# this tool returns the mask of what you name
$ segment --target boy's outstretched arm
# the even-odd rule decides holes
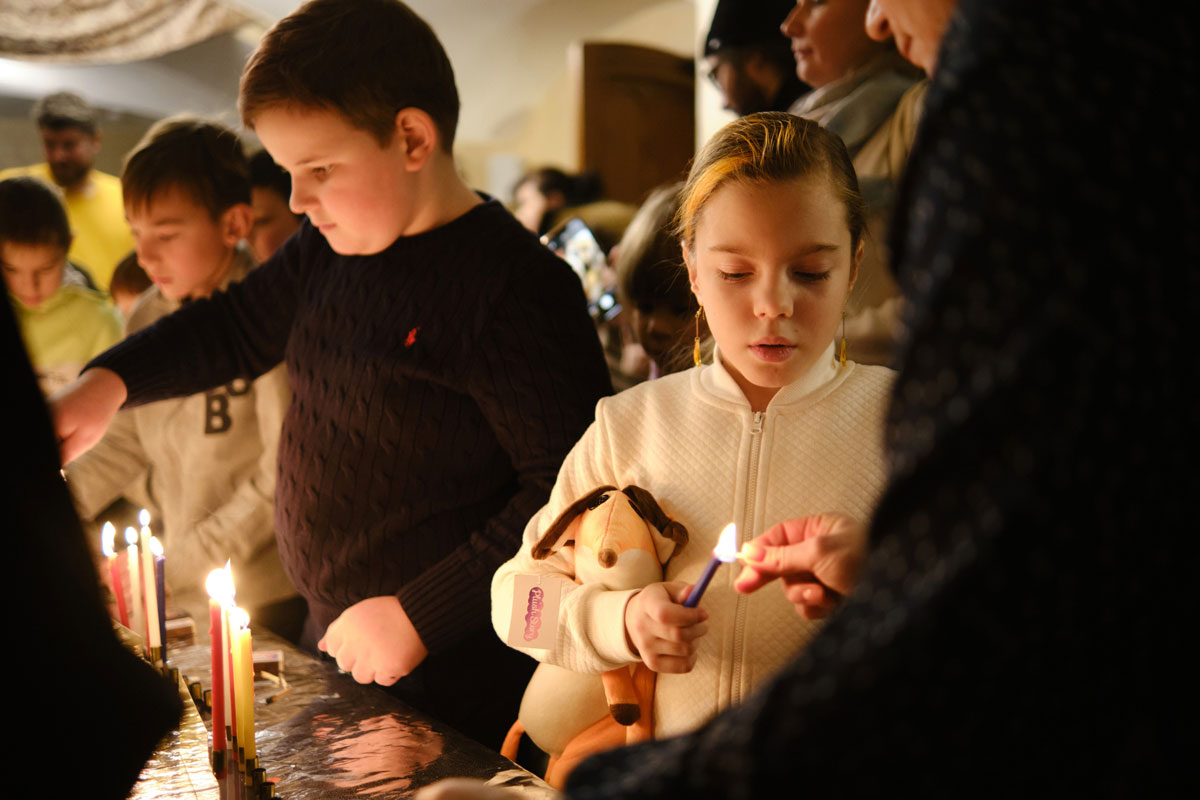
[[[66,465],[96,444],[102,437],[127,396],[126,386],[121,377],[111,370],[98,366],[86,371],[74,382],[54,393],[48,400],[56,436],[59,444],[61,463]]]
[[[245,279],[205,299],[197,300],[116,344],[91,362],[76,381],[51,397],[51,408],[64,464],[98,442],[118,408],[197,393],[239,378],[255,379],[282,361],[301,285],[305,236],[320,236],[309,226],[287,242],[269,261],[250,273]]]

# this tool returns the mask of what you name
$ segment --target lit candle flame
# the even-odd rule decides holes
[[[223,605],[232,604],[234,592],[231,576],[226,567],[212,570],[206,580],[206,588],[210,597],[218,601]]]
[[[234,606],[230,611],[229,616],[230,626],[236,630],[246,629],[249,625],[249,618],[248,613],[239,607]]]
[[[150,519],[150,515],[147,509],[143,508],[138,512],[138,521],[141,526],[144,527],[148,526]]]
[[[102,552],[107,557],[111,557],[115,555],[115,544],[116,530],[114,525],[110,522],[105,522],[102,528]]]
[[[155,557],[159,557],[163,556],[164,550],[159,540],[155,536],[151,536],[149,540],[149,548]]]
[[[128,545],[132,546],[136,546],[138,539],[138,532],[132,527],[126,527],[124,537]]]
[[[734,523],[730,523],[725,527],[720,536],[717,544],[713,551],[714,557],[725,563],[730,563],[736,560],[737,556],[737,538],[736,527]]]

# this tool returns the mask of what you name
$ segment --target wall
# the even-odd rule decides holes
[[[459,168],[470,184],[483,189],[505,200],[510,199],[513,179],[527,168],[551,164],[572,171],[578,168],[576,156],[577,125],[568,80],[568,46],[560,43],[556,48],[559,52],[554,76],[542,79],[545,86],[541,98],[525,109],[515,109],[513,113],[495,122],[492,139],[484,140],[461,140],[456,147]],[[618,41],[654,47],[684,55],[695,51],[695,4],[690,0],[668,0],[637,10],[613,24],[578,37],[574,41]]]

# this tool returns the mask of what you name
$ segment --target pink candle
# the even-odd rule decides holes
[[[115,539],[116,533],[115,526],[110,522],[106,522],[102,529],[102,550],[107,559],[107,565],[109,573],[110,587],[115,597],[118,613],[118,619],[123,626],[129,627],[129,619],[125,599],[123,582],[121,578],[120,563],[115,551]]]
[[[210,613],[211,679],[211,693],[210,697],[212,716],[213,751],[217,752],[224,751],[226,747],[225,737],[224,710],[222,640],[221,632],[222,622],[222,611],[220,603],[215,599],[210,599],[209,607]]]
[[[223,766],[223,757],[218,761],[214,754],[224,752],[227,747],[227,727],[229,719],[229,694],[227,614],[226,609],[232,602],[233,592],[230,576],[226,568],[211,571],[205,584],[210,598],[210,636],[212,687],[211,702],[212,714],[214,762]]]

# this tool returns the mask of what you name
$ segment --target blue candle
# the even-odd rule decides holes
[[[155,556],[154,564],[156,579],[156,598],[158,610],[158,620],[160,631],[160,636],[162,659],[165,663],[167,656],[167,641],[165,615],[165,559],[161,545],[155,536],[150,538],[151,548]]]
[[[714,555],[709,562],[699,581],[696,583],[683,604],[686,607],[691,608],[696,606],[711,580],[717,568],[723,562],[718,557]]]
[[[691,608],[697,605],[708,586],[717,569],[721,564],[735,561],[737,556],[736,541],[736,526],[731,522],[723,531],[719,538],[717,546],[713,549],[713,554],[700,579],[695,585],[683,604],[686,607]]]

